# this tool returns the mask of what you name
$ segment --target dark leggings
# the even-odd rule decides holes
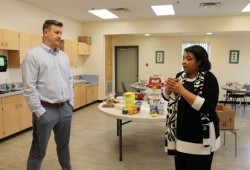
[[[214,152],[213,154],[213,152],[209,155],[195,155],[183,153],[177,152],[176,156],[175,157],[175,164],[176,170],[211,170],[211,166]]]

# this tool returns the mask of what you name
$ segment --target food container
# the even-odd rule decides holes
[[[143,100],[146,94],[147,93],[135,93],[135,99],[138,100]]]

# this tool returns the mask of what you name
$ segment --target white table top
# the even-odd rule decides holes
[[[229,86],[225,85],[223,86],[221,86],[221,88],[227,91],[231,91],[237,93],[241,93],[250,94],[250,90],[242,89],[237,89],[233,86]]]
[[[102,107],[102,103],[98,105],[98,107],[102,112],[105,115],[118,119],[134,121],[155,122],[165,122],[166,120],[166,108],[164,114],[165,115],[159,115],[156,117],[154,117],[150,116],[149,112],[150,112],[149,106],[146,101],[142,101],[142,105],[139,113],[134,114],[132,115],[126,114],[122,114],[122,111],[115,108],[110,108]]]

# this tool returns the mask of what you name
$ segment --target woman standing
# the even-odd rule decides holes
[[[175,155],[175,164],[176,170],[210,170],[212,162],[213,154],[220,146],[219,125],[219,120],[215,111],[218,100],[219,89],[217,80],[213,73],[210,72],[211,66],[206,50],[202,46],[195,45],[185,49],[184,52],[182,64],[184,71],[177,74],[176,78],[168,78],[165,82],[165,89],[163,93],[163,98],[168,101],[168,110],[166,126],[167,126],[166,133],[166,149],[169,155]]]

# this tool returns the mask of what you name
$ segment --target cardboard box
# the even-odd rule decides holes
[[[229,108],[228,107],[221,104],[218,104],[216,108],[216,111],[218,116],[220,120],[219,128],[222,129],[234,129],[235,115],[235,111]]]
[[[79,36],[78,38],[78,42],[82,42],[86,43],[90,45],[92,44],[92,37],[88,36]]]

